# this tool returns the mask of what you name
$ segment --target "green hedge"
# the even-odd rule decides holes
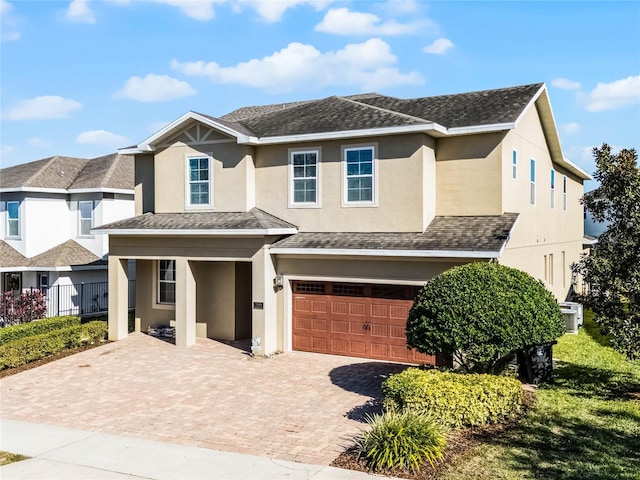
[[[41,334],[15,340],[0,346],[0,370],[17,367],[46,357],[64,350],[98,342],[105,341],[108,329],[107,323],[103,321],[93,321],[85,324],[75,325]]]
[[[385,404],[388,408],[413,409],[429,414],[443,426],[455,428],[466,426],[476,426],[495,422],[515,415],[520,409],[522,401],[522,384],[517,380],[509,377],[484,374],[465,374],[410,368],[387,379],[382,386]]]
[[[68,327],[81,324],[81,320],[79,316],[58,316],[34,321],[17,325],[5,327],[0,329],[0,345],[23,338],[41,334]]]

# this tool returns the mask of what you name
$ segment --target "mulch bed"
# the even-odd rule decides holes
[[[0,371],[0,378],[2,378],[16,374],[48,363],[77,353],[103,345],[106,343],[96,343],[98,344],[87,345],[63,351],[53,355],[44,358],[21,366]]]
[[[372,471],[364,458],[358,458],[358,453],[355,447],[351,447],[338,456],[331,464],[331,466],[381,475],[414,480],[434,480],[438,478],[438,474],[443,472],[449,467],[461,461],[472,453],[474,448],[478,447],[488,439],[504,433],[516,427],[522,418],[535,402],[535,396],[533,392],[524,390],[522,412],[515,418],[498,424],[487,425],[482,427],[461,429],[453,432],[447,437],[447,445],[443,459],[434,470],[429,464],[422,465],[420,471],[414,472],[400,468],[387,469]]]

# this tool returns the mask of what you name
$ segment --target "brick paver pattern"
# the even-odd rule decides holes
[[[200,338],[194,346],[185,348],[139,333],[133,333],[126,339],[83,352],[0,380],[1,417],[100,432],[309,463],[327,465],[353,442],[353,438],[363,426],[362,417],[380,397],[380,384],[387,375],[401,371],[405,366],[359,359],[301,352],[284,353],[268,358],[254,358],[237,346]]]

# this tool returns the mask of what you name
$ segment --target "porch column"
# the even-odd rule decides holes
[[[176,258],[176,346],[190,346],[195,344],[196,338],[196,283],[191,264],[186,258]]]
[[[277,352],[277,301],[276,294],[273,288],[273,280],[276,274],[275,267],[266,244],[252,256],[252,352],[257,355],[268,355]]]
[[[127,260],[116,256],[110,255],[108,258],[108,336],[109,340],[114,341],[128,337],[128,264]]]

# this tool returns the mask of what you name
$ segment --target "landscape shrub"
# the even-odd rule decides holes
[[[81,324],[81,320],[79,316],[61,316],[59,317],[54,317],[6,327],[0,329],[0,345],[26,337],[46,333],[55,330]]]
[[[84,345],[105,341],[108,329],[106,321],[94,321],[84,324],[71,326],[32,336],[22,338],[0,345],[0,370],[17,367],[62,351]]]
[[[365,457],[373,469],[384,469],[396,467],[406,468],[415,471],[419,470],[420,466],[426,462],[435,468],[435,464],[442,459],[445,443],[445,438],[440,428],[429,416],[419,412],[410,410],[402,411],[388,410],[383,413],[375,415],[366,419],[369,429],[362,432],[357,447],[360,455]]]
[[[420,290],[409,313],[406,329],[408,346],[422,353],[434,355],[439,353],[453,358],[459,366],[469,372],[488,373],[497,373],[504,369],[513,353],[524,348],[553,341],[565,333],[565,326],[559,306],[552,293],[545,288],[543,284],[525,272],[498,264],[479,262],[474,262],[450,269],[435,277]]]
[[[465,426],[477,426],[495,422],[514,416],[520,409],[522,402],[522,385],[518,380],[510,377],[485,374],[467,374],[410,368],[387,379],[382,385],[385,405],[388,409],[413,410],[430,414],[442,427],[459,428]]]
[[[3,326],[14,325],[27,322],[45,317],[47,311],[46,300],[43,294],[38,290],[32,290],[23,292],[17,295],[10,291],[4,292],[0,298],[0,320]]]

